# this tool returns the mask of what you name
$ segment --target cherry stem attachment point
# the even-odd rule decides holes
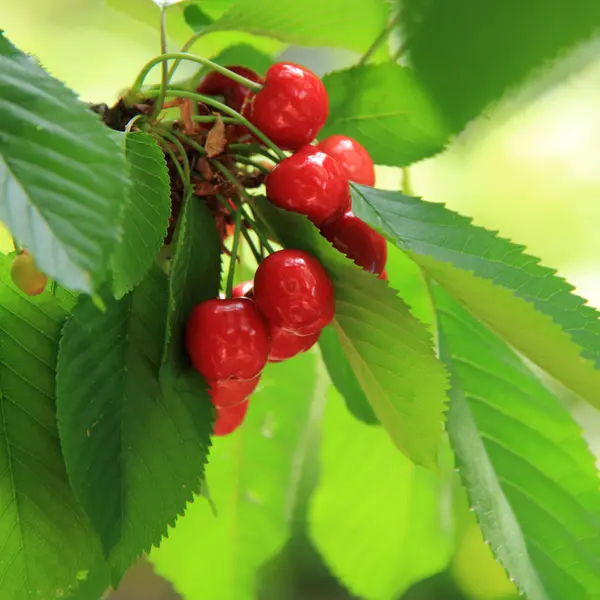
[[[250,202],[251,200],[246,191],[234,175],[223,164],[216,160],[212,159],[210,161],[212,165],[224,175],[231,183],[237,187],[240,194],[243,198]],[[242,214],[245,222],[254,230],[260,241],[271,254],[275,251],[256,223],[248,214],[245,210],[242,204],[240,204],[238,209]]]
[[[226,298],[232,298],[233,285],[238,253],[241,229],[242,229],[242,214],[239,201],[234,202],[236,206],[235,213],[235,229],[233,239],[228,276],[226,288]]]
[[[166,92],[166,97],[172,97],[189,98],[196,101],[213,107],[229,116],[236,118],[239,122],[248,128],[256,137],[260,139],[262,143],[273,151],[279,159],[283,160],[286,156],[283,151],[266,136],[255,126],[239,113],[230,107],[220,102],[209,96],[185,90],[169,88]],[[158,90],[147,90],[147,97],[154,97],[158,96]]]

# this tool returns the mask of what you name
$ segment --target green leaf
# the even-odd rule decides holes
[[[208,503],[199,498],[189,508],[184,519],[179,520],[158,549],[154,549],[150,557],[158,574],[168,579],[186,600],[254,600],[258,569],[282,548],[290,532],[290,519],[306,447],[306,431],[325,394],[320,377],[315,354],[311,352],[284,363],[268,366],[264,372],[257,392],[251,397],[248,415],[242,427],[230,436],[215,438],[207,473],[210,494],[217,507],[217,516],[213,513]]]
[[[600,495],[594,459],[582,438],[578,427],[560,403],[536,378],[506,344],[475,320],[439,287],[435,285],[433,293],[438,315],[440,354],[450,369],[452,377],[451,403],[448,418],[448,430],[460,473],[485,537],[510,576],[530,600],[574,600],[600,597]]]
[[[184,7],[184,17],[186,22],[195,33],[200,32],[213,23],[213,19],[208,15],[196,4],[192,4]]]
[[[449,508],[443,506],[440,481],[434,474],[414,465],[395,450],[381,429],[369,427],[352,418],[344,408],[338,395],[330,394],[323,422],[323,433],[320,452],[320,482],[312,499],[309,517],[309,529],[312,541],[332,571],[355,596],[369,600],[393,600],[400,597],[410,585],[444,569],[451,555],[452,530],[442,516]]]
[[[110,573],[108,567],[105,563],[100,563],[90,570],[85,579],[80,582],[76,590],[68,596],[68,600],[104,600],[106,593],[110,588]]]
[[[184,326],[195,304],[218,296],[220,279],[220,261],[221,241],[214,220],[205,203],[195,196],[190,196],[184,203],[174,242],[175,251],[170,270],[166,342],[160,372],[161,387],[166,395],[176,397],[186,406],[198,435],[198,440],[202,447],[203,464],[205,463],[212,431],[213,413],[205,381],[191,365],[189,358],[184,350]]]
[[[422,267],[424,271],[479,319],[534,362],[593,404],[600,407],[600,372],[593,367],[600,368],[600,323],[597,312],[572,292],[572,286],[555,275],[556,271],[540,265],[538,259],[523,252],[524,247],[510,242],[483,228],[472,225],[470,220],[437,204],[406,196],[398,192],[381,191],[353,184],[353,211],[361,218],[380,231]]]
[[[370,425],[379,424],[379,421],[358,380],[340,342],[338,335],[333,327],[329,326],[323,330],[319,339],[319,345],[323,360],[333,383],[344,399],[347,408],[354,417]]]
[[[415,463],[430,467],[435,466],[445,401],[446,373],[434,356],[430,337],[424,326],[412,316],[404,303],[387,284],[361,269],[333,248],[307,219],[302,216],[278,209],[265,199],[257,198],[257,211],[284,246],[302,249],[315,255],[327,269],[335,287],[336,311],[333,327],[336,331],[341,345],[361,387],[376,415],[395,443]]]
[[[326,46],[341,47],[360,52],[367,50],[385,27],[388,16],[388,7],[380,0],[330,0],[326,3],[319,0],[296,0],[292,2],[280,2],[275,6],[272,0],[238,0],[209,30],[222,30],[246,31],[254,34],[272,37],[286,42],[308,46]]]
[[[118,135],[122,138],[131,182],[127,202],[122,214],[123,235],[116,247],[111,262],[114,279],[115,296],[119,299],[137,285],[150,269],[166,235],[171,208],[169,175],[163,153],[151,136],[143,132],[132,132]]]
[[[0,32],[0,219],[20,242],[28,248],[40,269],[69,289],[89,293],[94,292],[106,277],[110,256],[119,237],[119,218],[127,187],[125,161],[107,130],[84,104],[78,101],[74,93],[39,67],[32,58],[20,52]]]
[[[89,570],[100,556],[98,543],[69,486],[57,431],[54,400],[54,377],[60,331],[68,312],[64,305],[48,291],[35,298],[26,297],[10,283],[11,257],[0,254],[0,597],[12,600],[50,600],[69,593],[77,584],[79,573]]]
[[[117,583],[130,565],[143,553],[155,545],[198,490],[205,460],[205,450],[184,402],[176,394],[162,395],[158,375],[163,348],[168,295],[167,281],[163,274],[154,269],[134,291],[118,302],[105,293],[106,312],[99,311],[88,297],[81,298],[72,317],[64,328],[58,359],[57,390],[59,426],[63,450],[72,487],[99,535],[111,568],[113,584]]]
[[[531,73],[585,40],[590,39],[600,26],[600,4],[594,0],[574,0],[566,7],[562,0],[512,0],[504,2],[484,3],[477,0],[402,0],[400,4],[407,51],[420,79],[439,103],[454,131],[458,131],[489,104],[496,101],[509,89],[519,84]]]
[[[448,140],[449,131],[437,108],[410,69],[396,64],[389,64],[361,66],[335,72],[323,78],[329,95],[330,107],[329,118],[319,137],[325,137],[332,134],[343,134],[356,139],[368,150],[374,162],[382,165],[405,166],[441,151]]]

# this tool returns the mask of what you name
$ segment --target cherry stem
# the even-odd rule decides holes
[[[259,265],[263,257],[262,256],[257,249],[255,244],[250,235],[248,228],[244,222],[242,222],[242,233],[250,248],[254,257]],[[217,198],[224,208],[228,211],[231,216],[235,216],[234,214],[234,210],[229,203],[225,197],[220,194],[216,194]]]
[[[212,159],[210,161],[212,165],[220,171],[231,183],[237,187],[241,195],[246,201],[251,202],[251,199],[245,189],[233,174],[223,164],[216,160]],[[270,253],[274,253],[274,250],[254,220],[248,215],[241,203],[239,209],[243,214],[244,219],[255,232],[261,242]]]
[[[226,68],[214,62],[204,58],[183,52],[166,52],[149,61],[142,69],[131,88],[131,94],[134,95],[141,91],[144,80],[152,69],[157,65],[161,63],[168,66],[167,61],[174,59],[177,61],[171,68],[166,75],[166,83],[169,82],[175,70],[181,61],[185,60],[209,67],[245,87],[256,92],[262,89],[262,85],[233,72]]]
[[[181,157],[183,165],[183,172],[182,181],[186,190],[189,189],[191,181],[191,169],[188,156],[180,140],[170,132],[161,130],[158,134],[165,139],[173,143],[177,149]],[[165,145],[168,150],[172,150],[166,145]],[[178,160],[174,160],[175,164],[177,164]]]
[[[194,115],[190,118],[195,122],[202,123],[211,123],[215,122],[220,118],[217,116],[206,116]],[[237,123],[240,121],[238,119],[231,117],[220,117],[224,124],[228,124],[233,123]],[[167,120],[161,121],[161,124],[166,125],[171,125],[182,121],[179,119],[172,120]]]
[[[184,90],[169,88],[166,92],[166,97],[173,97],[188,98],[215,108],[232,117],[236,118],[239,122],[245,126],[269,148],[276,154],[279,159],[283,159],[287,157],[280,148],[276,145],[255,126],[239,113],[228,106],[208,96]],[[154,97],[158,96],[158,90],[147,90],[148,97]]]
[[[232,295],[234,278],[240,239],[240,235],[242,227],[242,213],[240,209],[239,201],[235,202],[236,206],[235,215],[235,229],[233,239],[231,254],[231,260],[229,268],[226,290],[226,297],[231,299]]]
[[[165,99],[166,87],[168,83],[168,63],[163,60],[161,67],[161,79],[159,91],[160,93],[149,117],[150,122],[155,121],[161,111]],[[163,4],[160,8],[160,37],[161,55],[167,54],[167,42],[166,19],[166,8]]]
[[[362,56],[358,62],[356,66],[361,66],[366,64],[372,57],[381,44],[386,40],[392,30],[396,25],[397,22],[396,19],[390,19],[386,26],[380,33],[371,45]]]
[[[237,155],[239,154],[230,155],[234,158],[234,161],[251,166],[259,170],[265,174],[270,174],[270,169],[259,163],[245,156]]]
[[[245,154],[260,154],[272,161],[276,163],[280,161],[278,158],[273,156],[273,154],[266,148],[257,144],[228,144],[227,149],[236,152],[242,152]]]

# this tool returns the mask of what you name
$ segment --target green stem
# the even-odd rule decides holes
[[[168,62],[163,60],[161,67],[161,81],[159,91],[159,95],[154,105],[149,118],[151,122],[156,120],[162,109],[165,99],[166,87],[168,83]],[[160,29],[161,51],[161,55],[165,55],[167,51],[166,12],[166,8],[164,5],[160,7]]]
[[[238,203],[236,201],[235,220],[235,228],[231,253],[231,260],[229,268],[226,290],[226,297],[231,298],[232,294],[235,271],[237,260],[242,221],[242,214]]]
[[[266,148],[257,144],[229,144],[227,149],[237,153],[242,152],[246,154],[260,154],[264,156],[270,160],[277,163],[279,159],[276,157]]]
[[[396,19],[391,19],[372,44],[361,57],[356,66],[361,66],[366,64],[372,57],[381,44],[386,40],[389,34],[396,24]]]
[[[166,53],[166,52],[149,61],[141,70],[131,89],[131,94],[134,95],[140,92],[144,81],[151,70],[157,65],[161,63],[165,63],[170,60],[175,59],[178,61],[173,66],[166,76],[167,83],[169,82],[175,67],[183,60],[185,60],[210,67],[213,70],[218,72],[243,86],[255,91],[262,89],[262,85],[235,73],[224,67],[207,59],[183,52]]]
[[[191,117],[194,122],[203,123],[211,123],[215,122],[220,118],[217,116],[206,116],[194,115]],[[238,119],[231,117],[220,117],[224,124],[239,123]],[[165,120],[161,121],[161,124],[166,125],[172,125],[177,122],[180,122],[179,118],[174,120]]]
[[[212,165],[220,171],[231,183],[237,187],[241,195],[247,202],[251,203],[251,199],[247,192],[234,175],[223,165],[218,160],[211,159],[210,161]],[[261,242],[270,253],[274,253],[274,250],[267,239],[261,231],[254,220],[248,215],[241,203],[238,209],[242,212],[244,219],[255,232]]]
[[[182,132],[180,131],[174,130],[173,133],[178,139],[186,143],[199,153],[199,154],[204,155],[206,154],[206,149],[199,144],[194,140]]]
[[[262,259],[262,254],[258,250],[254,242],[251,237],[247,226],[242,221],[242,233],[250,248],[257,263],[259,265]],[[224,208],[228,211],[230,215],[235,217],[234,210],[224,196],[217,194],[216,196],[219,201]]]
[[[208,96],[184,90],[169,88],[165,94],[169,97],[189,98],[213,107],[230,116],[235,118],[246,127],[269,148],[276,154],[279,159],[283,159],[287,157],[282,150],[276,145],[257,128],[244,117],[228,106]],[[148,90],[147,97],[154,97],[158,95],[157,90]]]
[[[197,32],[182,46],[181,51],[183,53],[187,53],[188,51],[194,44],[199,38],[207,32],[206,30],[201,30],[203,31]],[[172,78],[181,61],[177,59],[170,69],[168,77],[168,81],[171,81]]]
[[[237,162],[251,166],[259,170],[265,174],[269,174],[271,170],[261,164],[256,162],[248,157],[235,154],[231,155]]]
[[[176,136],[169,132],[165,131],[161,131],[160,133],[164,138],[173,143],[176,147],[182,159],[184,175],[184,187],[187,183],[187,188],[190,184],[191,180],[191,168],[187,154],[184,147],[180,141]]]

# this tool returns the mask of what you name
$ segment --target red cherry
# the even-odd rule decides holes
[[[249,380],[234,378],[209,382],[209,395],[214,406],[218,408],[226,408],[240,404],[250,397],[255,390],[259,382],[261,374]]]
[[[360,143],[353,139],[346,136],[338,135],[332,135],[319,142],[316,147],[338,161],[343,168],[349,180],[353,181],[362,185],[371,186],[375,185],[375,173],[374,164],[368,152]]]
[[[331,242],[335,248],[344,254],[362,268],[372,273],[381,273],[385,267],[387,256],[387,247],[386,240],[370,226],[349,211],[340,219],[321,229],[323,236]]]
[[[194,308],[186,326],[186,346],[192,362],[197,371],[208,380],[223,380],[235,377],[242,379],[252,379],[261,372],[266,363],[270,344],[268,327],[253,301],[246,298],[224,299],[219,298],[206,301],[199,304]]]
[[[253,281],[248,280],[240,283],[233,287],[232,294],[232,298],[240,298],[244,297],[252,299],[253,297]]]
[[[385,281],[388,281],[388,277],[387,272],[385,269],[379,274],[378,279]]]
[[[320,336],[321,331],[307,335],[297,335],[296,333],[272,326],[270,329],[271,341],[271,348],[268,358],[269,362],[281,362],[308,350],[316,344]]]
[[[214,436],[224,436],[229,434],[236,430],[243,422],[248,409],[248,400],[239,404],[225,408],[217,409],[215,422],[213,432]]]
[[[347,211],[350,205],[350,196],[348,180],[341,166],[333,158],[311,146],[305,146],[289,157],[284,159],[276,165],[266,179],[266,194],[270,201],[280,208],[306,215],[312,221],[319,226],[339,218]]]
[[[266,73],[264,87],[253,97],[248,117],[252,123],[277,145],[286,149],[294,150],[313,141],[327,120],[329,105],[326,89],[319,77],[304,67],[291,63],[278,63],[271,66]]]
[[[327,273],[318,260],[304,251],[292,249],[285,249],[274,253],[261,262],[255,274],[254,285],[254,299],[258,307],[272,326],[295,332],[301,331],[304,336],[317,333],[333,319],[335,306],[333,285]]]
[[[253,95],[253,91],[228,77],[216,71],[210,71],[203,79],[197,88],[197,92],[203,94],[213,96],[217,95],[223,96],[227,105],[239,112],[247,99]],[[243,66],[227,66],[229,70],[250,80],[258,83],[262,83],[262,77],[252,70]]]

